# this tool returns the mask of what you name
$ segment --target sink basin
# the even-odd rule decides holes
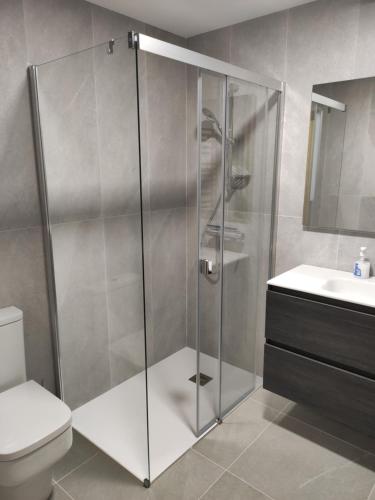
[[[345,301],[372,307],[375,307],[375,277],[363,280],[355,277],[351,273],[337,270],[306,265],[301,265],[268,281],[269,285],[286,289],[296,290],[307,293],[336,299],[341,301]]]
[[[344,295],[349,299],[356,299],[359,301],[365,301],[375,296],[375,281],[363,281],[356,278],[337,278],[335,279],[328,279],[322,286],[323,289],[337,294]]]

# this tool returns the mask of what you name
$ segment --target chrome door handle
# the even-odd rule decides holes
[[[214,271],[213,270],[214,266],[212,261],[207,259],[200,259],[200,270],[201,274],[206,275],[214,274],[213,273]]]

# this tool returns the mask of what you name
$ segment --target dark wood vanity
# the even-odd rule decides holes
[[[297,402],[316,407],[328,416],[370,435],[375,435],[375,308],[270,285],[267,292],[265,357],[264,368],[264,388]]]

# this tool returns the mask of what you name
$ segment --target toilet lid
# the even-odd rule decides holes
[[[34,381],[29,381],[1,393],[0,394],[0,461],[10,461],[22,457],[46,444],[70,427],[71,423],[71,411],[67,405]]]

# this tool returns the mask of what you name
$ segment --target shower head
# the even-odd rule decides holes
[[[231,161],[228,170],[228,174],[226,186],[226,200],[230,201],[234,193],[247,187],[250,181],[251,176],[244,168],[234,166]],[[220,124],[214,113],[209,108],[202,108],[202,113],[207,119],[202,121],[202,140],[205,141],[212,138],[216,139],[221,144],[223,135]],[[231,137],[226,140],[232,148],[236,141]]]
[[[202,108],[202,113],[207,119],[202,121],[202,141],[206,141],[212,138],[216,139],[220,144],[222,141],[222,129],[219,122],[214,113],[207,108]]]
[[[235,190],[239,190],[243,189],[248,186],[250,179],[250,174],[236,174],[231,176],[230,183],[232,189]]]
[[[210,120],[215,122],[218,127],[219,128],[220,128],[220,124],[218,120],[213,112],[207,108],[203,107],[205,108],[202,108],[202,113]]]
[[[238,167],[232,165],[228,173],[227,190],[226,201],[229,202],[236,191],[246,188],[249,184],[251,176],[247,171],[243,170]]]

